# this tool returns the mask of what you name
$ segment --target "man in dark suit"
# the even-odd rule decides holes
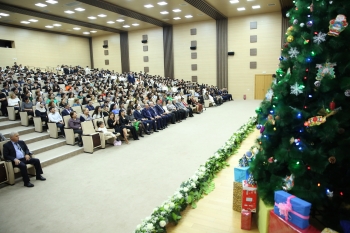
[[[16,132],[10,132],[10,141],[3,145],[3,153],[4,159],[12,161],[13,166],[19,168],[24,182],[24,186],[29,187],[35,187],[30,181],[27,171],[26,164],[31,164],[35,167],[36,173],[36,179],[42,181],[47,180],[40,174],[44,174],[43,173],[39,159],[33,158],[30,156],[32,155],[24,141],[19,141],[19,134]]]
[[[155,107],[158,113],[158,114],[162,115],[167,116],[169,121],[171,121],[172,124],[176,124],[176,119],[175,114],[168,112],[170,113],[165,112],[165,111],[162,106],[161,101],[162,100],[158,100],[157,103],[157,105]]]
[[[157,119],[162,121],[163,130],[165,128],[167,128],[168,121],[168,117],[157,112],[159,111],[155,108],[155,106],[153,102],[149,102],[150,110],[150,111],[154,116]]]
[[[145,105],[141,112],[144,118],[147,118],[148,120],[152,120],[156,122],[157,128],[157,130],[162,129],[163,129],[161,123],[161,121],[154,118],[154,115],[153,117],[150,111],[149,106],[150,105],[146,104]]]
[[[66,104],[64,109],[61,113],[62,117],[69,115],[70,115],[71,111],[72,113],[73,111],[70,106],[69,104]]]
[[[127,75],[128,82],[133,84],[134,85],[135,84],[135,80],[133,72],[129,72],[128,77]]]
[[[146,130],[150,131],[152,127],[153,129],[153,131],[156,132],[160,132],[158,131],[157,131],[156,124],[154,120],[149,120],[143,116],[142,111],[139,109],[141,108],[139,104],[133,114],[135,119],[142,122],[144,125],[148,125],[148,129]]]

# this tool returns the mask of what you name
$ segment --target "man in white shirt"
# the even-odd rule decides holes
[[[58,112],[57,113],[55,108],[52,107],[49,109],[50,113],[48,114],[49,122],[57,123],[56,124],[58,128],[60,128],[62,135],[62,137],[65,137],[64,128],[64,123],[61,115]]]
[[[90,74],[90,68],[87,66],[86,65],[85,72],[87,75]]]

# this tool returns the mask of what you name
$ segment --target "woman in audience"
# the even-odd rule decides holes
[[[119,109],[117,104],[111,104],[110,111],[111,112],[112,112],[116,115],[118,115],[120,111],[120,109]]]
[[[83,97],[82,105],[87,105],[89,102],[87,98],[88,97]]]
[[[46,104],[50,104],[48,103],[51,102],[51,101],[55,103],[56,106],[58,104],[58,100],[56,100],[54,95],[52,95],[54,94],[50,95],[48,99],[46,100]]]
[[[68,101],[74,101],[75,98],[74,93],[72,93],[72,92],[68,94]]]
[[[27,96],[26,95],[23,99],[22,105],[21,107],[21,111],[23,111],[27,112],[27,114],[34,117],[33,106],[33,104]]]
[[[112,112],[110,112],[109,115],[109,117],[107,121],[109,127],[113,129],[117,133],[121,133],[121,134],[124,138],[124,142],[125,140],[126,144],[130,144],[129,143],[127,136],[128,136],[126,127],[122,128],[120,123],[119,122],[119,118],[118,114],[116,117],[115,114]]]
[[[144,132],[149,135],[150,133],[147,131],[146,130],[144,125],[141,121],[137,121],[134,116],[133,113],[134,112],[131,108],[127,109],[125,117],[130,123],[130,125],[135,127],[136,131],[138,131],[140,136],[141,137],[145,137],[142,134],[142,132]]]
[[[84,92],[80,91],[77,97],[79,99],[83,99],[84,98],[83,93]]]
[[[56,82],[53,86],[52,90],[54,91],[52,92],[59,92],[60,90],[60,88],[58,84]]]
[[[193,104],[191,105],[196,106],[196,109],[198,114],[202,113],[203,109],[203,105],[198,102],[192,95],[190,98],[190,104]]]
[[[78,134],[78,143],[81,148],[83,146],[82,139],[82,129],[80,120],[77,117],[77,113],[75,111],[71,111],[73,112],[70,112],[70,117],[71,117],[68,121],[68,123],[69,127],[73,129],[74,133],[74,134]]]
[[[19,104],[20,100],[19,99],[16,95],[16,94],[12,92],[10,95],[10,98],[8,100],[8,106],[13,106],[15,110],[19,110]]]
[[[0,98],[1,108],[2,116],[8,116],[7,108],[8,104],[7,97],[5,93],[1,91],[0,92]]]
[[[62,98],[59,104],[60,109],[61,108],[64,108],[65,106],[68,102],[66,98]]]
[[[94,111],[92,115],[93,120],[94,119],[103,118],[104,116],[102,112],[102,108],[100,106],[96,106]]]
[[[72,107],[79,106],[81,106],[80,102],[78,98],[74,99],[74,102]]]
[[[108,131],[103,122],[104,121],[97,121],[98,132],[99,131],[104,132],[102,133],[106,136],[110,136],[114,138],[114,146],[119,146],[121,145],[121,141],[118,141],[117,137],[116,136],[116,135],[111,132]]]
[[[119,115],[119,122],[122,128],[124,128],[124,127],[130,130],[132,134],[134,140],[139,140],[137,133],[137,132],[134,126],[131,126],[130,122],[127,118],[126,120],[126,112],[124,110],[120,110]]]
[[[102,93],[100,96],[99,94],[97,101],[100,103],[104,102]]]
[[[50,101],[48,104],[48,109],[53,108],[57,109],[56,110],[56,112],[59,112],[59,109],[53,101]]]
[[[91,95],[91,99],[90,102],[91,100],[93,104],[98,103],[97,98],[96,100],[95,95]]]
[[[43,122],[47,125],[48,119],[47,111],[45,107],[45,105],[41,96],[38,96],[36,99],[36,107],[35,114],[38,118],[39,116]]]
[[[108,110],[110,109],[108,105],[104,105],[103,108],[103,113],[104,117],[109,116],[110,111]]]
[[[92,120],[92,118],[89,114],[89,110],[88,108],[84,108],[84,110],[82,114],[80,116],[80,122],[88,121]]]

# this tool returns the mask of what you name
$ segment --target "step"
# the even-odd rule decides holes
[[[21,126],[21,122],[17,121],[4,121],[0,122],[0,131],[4,130],[5,129],[13,128],[19,126]]]
[[[4,117],[0,116],[0,122],[7,121],[9,121],[9,118],[8,117]]]
[[[48,139],[50,138],[49,134],[46,131],[42,133],[35,132],[33,133],[23,134],[25,135],[20,135],[20,140],[22,140],[26,142],[26,144],[28,144],[36,142],[43,140]]]
[[[1,130],[0,133],[1,133],[7,138],[9,138],[9,134],[12,132],[17,132],[20,134],[20,138],[23,135],[30,133],[31,133],[35,132],[35,128],[30,126],[27,127],[23,126],[17,126],[17,127]]]
[[[38,141],[28,144],[27,145],[30,151],[35,155],[46,152],[50,150],[52,150],[62,146],[66,145],[66,143],[65,139],[61,138],[55,139],[50,138],[40,141]]]
[[[58,148],[54,149],[35,155],[33,156],[36,158],[40,159],[40,160],[42,167],[45,167],[56,163],[61,161],[72,157],[76,155],[84,153],[84,151],[83,147],[73,146],[69,145],[65,145]]]

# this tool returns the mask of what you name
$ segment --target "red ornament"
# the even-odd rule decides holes
[[[336,107],[336,105],[334,101],[331,101],[329,106],[330,108],[330,110],[334,110]]]
[[[317,122],[317,117],[314,117],[312,118],[313,122]]]

